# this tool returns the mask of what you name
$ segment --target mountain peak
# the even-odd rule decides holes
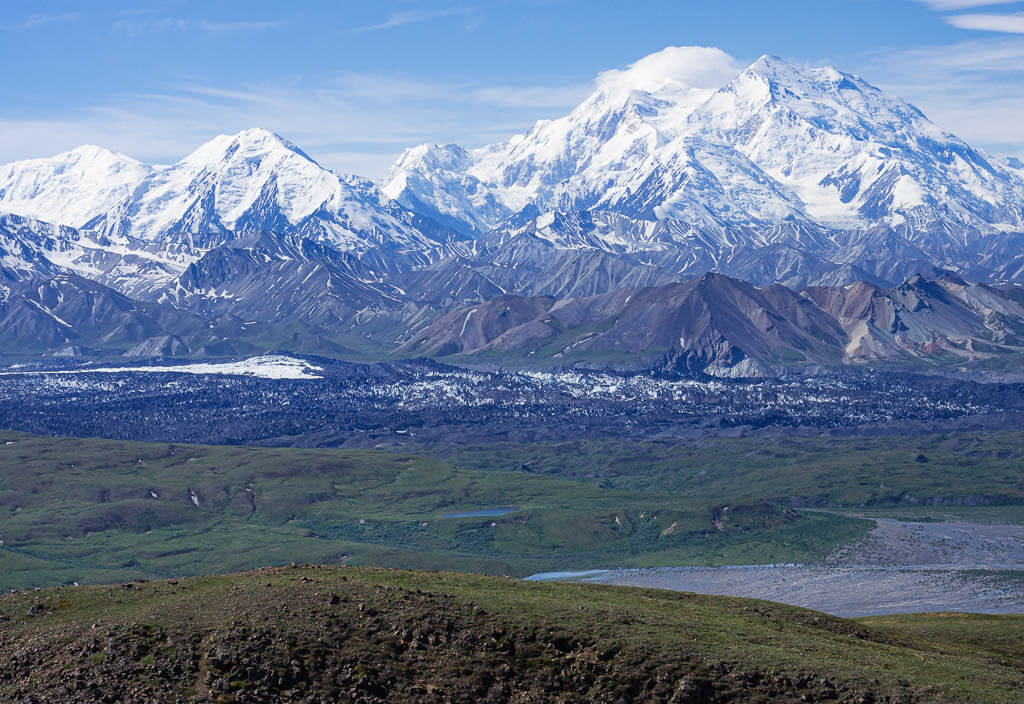
[[[142,164],[139,161],[120,152],[104,147],[92,144],[85,144],[51,158],[54,160],[74,158],[81,160],[103,160],[111,162],[126,162],[134,164]]]
[[[851,90],[859,92],[871,91],[873,87],[857,76],[840,71],[832,66],[810,67],[797,64],[767,53],[755,61],[743,72],[742,76],[760,78],[770,85],[779,86],[799,95],[818,95],[822,93],[834,94],[844,90]]]
[[[249,158],[281,153],[286,151],[297,155],[305,160],[316,164],[315,160],[294,144],[276,133],[263,128],[249,128],[234,134],[221,134],[205,143],[182,160],[183,163],[200,163],[219,162],[237,155]]]
[[[773,54],[764,54],[748,66],[746,70],[755,73],[766,75],[784,73],[788,73],[801,70],[797,65]]]

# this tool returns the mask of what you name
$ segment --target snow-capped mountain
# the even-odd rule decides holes
[[[50,248],[51,252],[61,251],[60,261],[49,257],[54,264],[133,296],[155,296],[210,249],[264,232],[291,239],[313,241],[355,259],[367,258],[366,277],[377,278],[384,272],[421,264],[441,256],[448,233],[440,226],[406,210],[383,195],[371,181],[355,176],[335,174],[319,165],[295,145],[266,130],[254,129],[217,137],[171,166],[148,166],[108,150],[87,146],[47,159],[26,160],[0,167],[0,211],[76,228],[74,237]]]
[[[111,238],[133,238],[149,243],[175,244],[203,250],[229,242],[237,237],[264,231],[297,235],[323,242],[343,251],[362,251],[381,246],[401,251],[429,249],[438,246],[413,224],[413,216],[382,196],[372,182],[353,176],[340,176],[320,166],[295,145],[264,129],[249,129],[235,135],[220,135],[170,167],[154,169],[137,183],[128,197],[109,205],[103,214],[90,224],[97,232]]]
[[[539,122],[527,133],[479,150],[426,144],[405,151],[383,185],[326,170],[293,143],[261,128],[215,138],[173,165],[152,167],[96,146],[0,167],[0,333],[11,336],[8,353],[38,337],[43,348],[131,354],[232,354],[287,349],[333,354],[541,352],[572,331],[571,353],[603,360],[612,351],[672,370],[750,372],[754,361],[765,370],[795,358],[816,364],[941,356],[970,359],[1020,350],[1024,310],[1002,295],[964,281],[1024,282],[1024,168],[1018,160],[995,160],[933,124],[916,108],[836,68],[803,68],[767,55],[744,69],[713,49],[669,48],[620,71],[603,73],[593,94],[563,119]]]
[[[939,220],[983,231],[1024,228],[1024,183],[1018,175],[929,121],[916,107],[887,95],[860,78],[831,68],[803,69],[773,57],[762,57],[695,111],[687,121],[695,136],[725,143],[757,165],[769,177],[792,190],[799,197],[802,211],[818,222],[836,229],[881,224],[925,230]]]
[[[122,154],[97,146],[87,145],[47,158],[24,160],[0,166],[0,212],[7,212],[56,224],[79,228],[86,226],[90,221],[106,212],[113,204],[129,196],[133,189],[154,169]]]
[[[965,228],[979,234],[1024,230],[1024,183],[1019,170],[1000,163],[932,124],[917,108],[885,94],[858,77],[830,68],[808,69],[765,55],[716,90],[688,85],[670,73],[654,83],[648,71],[641,86],[622,81],[602,86],[564,119],[538,122],[527,134],[471,151],[454,146],[422,145],[404,152],[390,173],[383,192],[410,207],[460,223],[468,230],[488,231],[529,204],[542,211],[607,210],[649,222],[679,220],[688,228],[709,234],[725,247],[768,244],[758,233],[781,222],[800,222],[827,231],[849,231],[880,226],[931,236]]]

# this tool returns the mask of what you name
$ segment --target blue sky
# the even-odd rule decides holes
[[[49,155],[85,143],[101,144],[150,162],[175,161],[214,135],[257,125],[278,131],[328,167],[379,178],[404,147],[427,141],[479,146],[524,130],[536,119],[562,116],[591,91],[599,72],[619,68],[670,45],[717,46],[745,65],[766,52],[811,65],[829,64],[854,73],[917,104],[938,124],[998,154],[1024,154],[1024,2],[981,0],[578,0],[507,0],[451,2],[317,0],[291,3],[250,0],[152,2],[3,0],[0,4],[0,59],[4,68],[4,99],[0,104],[0,162]]]

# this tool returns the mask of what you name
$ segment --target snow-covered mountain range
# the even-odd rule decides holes
[[[1018,162],[997,160],[936,126],[914,107],[855,76],[830,68],[806,68],[766,55],[742,70],[699,70],[700,59],[714,50],[672,47],[599,79],[596,91],[568,115],[491,146],[423,145],[404,151],[382,184],[325,169],[290,141],[261,128],[216,137],[173,165],[148,165],[102,147],[86,146],[55,156],[0,165],[0,331],[17,329],[17,340],[31,340],[33,325],[46,325],[46,338],[74,346],[121,339],[136,354],[259,352],[269,344],[343,354],[368,344],[379,349],[442,349],[422,337],[445,312],[503,296],[575,298],[694,280],[711,270],[761,286],[784,284],[811,301],[813,287],[841,287],[860,281],[887,290],[917,276],[942,277],[946,270],[973,281],[1024,282],[1024,170]],[[65,301],[105,301],[104,310],[122,311],[93,324],[82,302],[71,327],[95,324],[88,334],[72,334],[34,282],[43,281]],[[994,329],[981,325],[966,336],[983,340]],[[545,316],[548,303],[521,304]]]
[[[145,295],[167,286],[207,251],[266,231],[295,241],[309,240],[358,259],[372,249],[391,253],[407,267],[438,256],[447,233],[382,195],[372,181],[352,175],[339,175],[320,166],[296,146],[265,129],[249,129],[234,135],[220,135],[171,166],[150,166],[101,147],[87,146],[49,158],[17,162],[0,167],[0,211],[71,229],[58,265],[133,295]]]

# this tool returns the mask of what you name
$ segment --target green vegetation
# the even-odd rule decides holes
[[[956,613],[889,615],[859,619],[859,622],[899,644],[918,648],[929,645],[946,653],[966,657],[983,656],[987,661],[1009,666],[1024,671],[1024,615],[999,615]]]
[[[0,431],[0,589],[228,572],[293,561],[469,571],[517,576],[549,570],[678,565],[706,565],[813,561],[869,530],[871,522],[836,514],[788,509],[788,505],[867,507],[871,515],[921,519],[946,516],[1011,523],[1024,521],[1024,472],[1017,450],[1024,445],[1022,433],[861,440],[789,439],[773,444],[761,440],[715,439],[698,446],[622,441],[427,449],[434,457],[363,450],[317,450],[148,444],[89,439],[56,439]],[[517,506],[520,510],[498,517],[443,518],[443,514],[498,506]],[[974,507],[907,505],[907,496],[918,500],[998,504]]]
[[[906,505],[907,494],[917,500],[945,499],[962,503],[972,495],[989,502],[1024,505],[1024,432],[996,432],[911,437],[887,436],[851,439],[786,437],[779,440],[712,438],[695,445],[611,440],[528,445],[510,444],[435,450],[436,455],[458,466],[503,471],[521,471],[597,483],[608,488],[728,497],[727,502],[753,503],[763,498],[803,497],[844,506],[872,505],[878,507],[897,502]]]
[[[937,614],[849,621],[802,609],[752,600],[579,584],[534,583],[474,575],[331,567],[261,569],[245,574],[100,587],[68,587],[0,596],[0,651],[10,655],[0,665],[0,699],[21,701],[28,692],[45,701],[96,701],[101,694],[124,702],[223,701],[320,701],[467,702],[486,701],[589,702],[664,701],[1019,702],[1024,670],[1020,617]]]
[[[665,492],[610,489],[566,479],[533,476],[525,473],[459,469],[435,459],[376,451],[277,449],[150,444],[84,439],[56,439],[0,432],[0,586],[18,588],[75,581],[83,583],[223,572],[294,561],[454,569],[519,576],[552,569],[683,564],[715,564],[812,559],[865,531],[867,523],[841,516],[800,515],[762,504],[735,507],[714,521],[718,497],[687,497]],[[500,517],[443,518],[448,513],[511,504],[520,509]]]

